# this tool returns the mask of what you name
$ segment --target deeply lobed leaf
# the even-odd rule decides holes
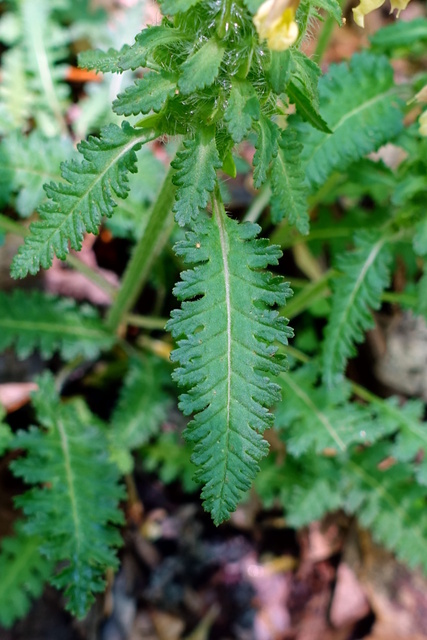
[[[261,434],[273,421],[267,408],[279,398],[279,389],[265,374],[276,374],[284,368],[283,360],[276,353],[275,341],[286,344],[291,332],[287,327],[287,321],[270,308],[277,304],[282,306],[291,292],[281,279],[263,271],[269,264],[276,264],[281,252],[274,246],[268,246],[267,241],[254,239],[260,228],[249,223],[240,225],[226,216],[218,204],[211,219],[200,219],[184,242],[177,244],[177,251],[193,268],[183,273],[174,293],[183,301],[181,310],[173,312],[168,327],[179,343],[171,358],[181,364],[174,374],[179,384],[189,389],[181,397],[180,406],[185,414],[196,414],[186,431],[186,438],[195,445],[193,461],[199,468],[196,478],[204,485],[202,493],[205,508],[211,512],[214,522],[218,524],[229,516],[257,473],[259,461],[266,453],[268,447]]]
[[[64,182],[47,184],[44,188],[49,199],[39,210],[40,220],[31,225],[29,234],[12,263],[11,273],[13,277],[18,278],[37,273],[40,267],[47,268],[51,266],[54,255],[64,260],[69,250],[69,242],[73,249],[80,250],[85,232],[97,233],[103,216],[111,217],[116,205],[114,198],[126,198],[129,190],[127,173],[136,171],[136,159],[135,150],[152,137],[152,132],[133,129],[126,121],[121,128],[116,125],[109,125],[103,129],[99,138],[92,137],[80,143],[78,148],[83,158],[80,163],[73,161],[63,163],[61,170]]]
[[[83,617],[94,599],[93,594],[104,589],[104,576],[106,568],[118,566],[115,549],[121,542],[118,531],[113,525],[122,522],[122,515],[118,507],[119,500],[123,497],[123,491],[118,482],[118,473],[114,464],[108,460],[106,436],[94,419],[88,423],[72,403],[61,404],[56,394],[53,378],[48,373],[38,380],[39,390],[34,399],[38,418],[43,427],[32,427],[28,432],[18,431],[13,444],[16,448],[25,451],[27,457],[15,459],[11,466],[14,474],[34,487],[16,499],[16,503],[28,517],[22,528],[29,536],[37,536],[40,540],[40,552],[52,563],[60,563],[59,571],[52,581],[56,586],[65,590],[68,608],[79,617]]]
[[[27,535],[23,529],[23,521],[15,525],[15,536],[3,538],[0,549],[0,626],[8,628],[17,620],[25,616],[30,608],[32,600],[40,596],[43,590],[45,583],[53,571],[52,563],[40,554],[41,539],[36,536]]]
[[[172,165],[176,170],[173,181],[178,188],[174,210],[178,224],[182,226],[189,224],[198,217],[201,210],[205,208],[215,185],[216,177],[216,172],[222,165],[216,145],[212,129],[200,129],[193,139],[187,139],[184,143],[184,147],[178,154]]]
[[[11,294],[0,292],[0,352],[13,345],[19,358],[24,358],[38,348],[43,356],[48,359],[58,350],[65,361],[80,356],[90,359],[97,357],[101,351],[112,347],[115,339],[105,328],[96,310],[88,305],[78,306],[73,300],[53,297],[34,290],[30,292],[15,289]]]
[[[364,52],[353,56],[349,64],[331,65],[328,73],[319,81],[320,113],[332,131],[330,135],[302,122],[297,123],[300,139],[304,146],[302,158],[306,166],[307,178],[312,190],[317,188],[326,181],[333,171],[343,171],[353,162],[375,150],[398,134],[402,127],[402,115],[395,92],[393,78],[393,70],[386,59]]]
[[[379,230],[358,232],[355,236],[356,250],[339,256],[338,267],[342,274],[335,279],[331,311],[326,329],[323,345],[323,372],[325,384],[331,386],[340,380],[348,357],[355,354],[354,342],[362,342],[366,330],[373,327],[372,309],[380,308],[382,291],[388,286],[390,277],[389,266],[391,255],[386,236]]]

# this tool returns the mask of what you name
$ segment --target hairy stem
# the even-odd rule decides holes
[[[165,179],[157,199],[149,215],[149,219],[142,236],[135,247],[133,253],[126,270],[117,296],[109,312],[107,319],[107,325],[112,331],[116,332],[125,320],[128,313],[133,307],[142,289],[145,284],[154,261],[161,251],[169,238],[173,222],[173,216],[172,209],[175,197],[175,188],[172,182],[174,170],[171,166]]]

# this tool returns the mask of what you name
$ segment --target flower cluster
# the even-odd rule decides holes
[[[385,2],[385,0],[360,0],[360,4],[356,7],[353,10],[354,19],[357,25],[364,28],[364,17],[369,13],[381,7]],[[397,17],[399,16],[400,12],[406,8],[410,1],[411,0],[390,0],[391,7],[390,12],[391,13],[395,10],[397,10]]]

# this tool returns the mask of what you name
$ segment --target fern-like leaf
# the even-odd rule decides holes
[[[279,378],[285,400],[279,404],[276,410],[276,426],[283,431],[287,449],[292,455],[298,457],[314,448],[317,454],[327,450],[339,453],[345,452],[352,443],[373,443],[383,436],[394,432],[397,428],[389,421],[377,420],[374,408],[349,401],[352,391],[349,381],[343,381],[331,391],[319,384],[319,368],[314,364],[307,364],[289,374],[281,374]]]
[[[379,443],[366,449],[355,452],[343,470],[341,484],[345,494],[344,508],[351,513],[356,513],[361,524],[372,531],[376,540],[395,552],[398,557],[412,567],[419,566],[427,571],[427,517],[425,507],[426,489],[414,482],[410,465],[399,463],[386,470],[381,470],[381,462],[389,457],[391,453],[389,443]]]
[[[114,337],[106,331],[96,310],[88,305],[78,306],[72,299],[56,298],[37,291],[25,291],[16,288],[12,293],[0,293],[0,352],[13,345],[19,357],[24,358],[38,348],[45,359],[51,357],[55,351],[59,351],[65,360],[72,359],[79,355],[89,359],[96,358],[102,350],[110,349],[114,343]]]
[[[319,82],[320,105],[320,113],[331,129],[332,134],[322,132],[301,121],[298,125],[300,138],[304,145],[302,157],[306,164],[307,177],[312,189],[322,185],[334,170],[343,171],[353,162],[375,150],[398,134],[402,127],[402,112],[397,106],[398,101],[395,93],[392,68],[385,58],[375,56],[369,53],[362,53],[353,55],[349,64],[345,63],[331,66],[328,72]]]
[[[198,131],[194,139],[185,140],[183,150],[179,152],[172,166],[177,170],[173,179],[174,184],[178,187],[174,209],[178,224],[182,226],[190,223],[197,218],[201,210],[205,208],[215,185],[216,177],[216,170],[222,166],[212,129]]]
[[[327,385],[331,386],[340,380],[348,357],[355,354],[354,342],[362,342],[365,331],[373,327],[372,309],[376,310],[380,307],[382,291],[388,286],[390,276],[388,267],[391,257],[386,236],[378,231],[358,233],[355,237],[356,250],[340,256],[337,266],[343,275],[335,279],[332,303],[332,308],[325,332],[325,339],[323,345],[323,363],[324,379]]]
[[[74,403],[61,404],[56,394],[53,378],[47,374],[38,379],[39,391],[33,398],[41,428],[32,427],[28,432],[19,431],[14,441],[15,448],[25,451],[26,457],[17,459],[10,465],[14,474],[33,486],[31,490],[16,499],[16,505],[23,509],[27,519],[22,528],[29,536],[37,536],[41,539],[40,552],[53,563],[60,563],[59,571],[52,580],[54,585],[65,590],[68,608],[77,616],[83,617],[94,599],[93,594],[104,589],[104,575],[106,568],[118,566],[114,548],[120,544],[119,532],[111,525],[122,522],[122,516],[117,504],[124,494],[118,483],[118,473],[114,464],[108,460],[106,436],[95,420],[89,422],[82,418]]]
[[[42,541],[39,537],[26,534],[23,529],[23,524],[21,521],[15,528],[15,535],[1,540],[0,559],[0,626],[9,627],[17,620],[25,616],[31,605],[32,600],[40,596],[45,583],[52,573],[54,564],[40,554],[40,548]]]
[[[79,150],[83,157],[82,162],[65,162],[62,166],[62,175],[64,182],[47,184],[45,188],[49,201],[40,208],[40,221],[34,222],[30,228],[31,232],[13,260],[11,272],[13,277],[18,278],[37,273],[40,267],[47,268],[51,266],[54,255],[64,260],[69,250],[69,242],[73,249],[80,250],[85,231],[97,234],[103,216],[111,217],[116,205],[114,197],[126,198],[128,193],[128,172],[136,172],[136,158],[135,151],[145,142],[153,137],[152,132],[134,130],[128,123],[123,123],[121,128],[116,125],[109,125],[102,130],[100,138],[92,138],[79,144]]]
[[[171,358],[181,364],[174,375],[178,382],[190,390],[181,396],[180,406],[185,414],[196,413],[187,429],[185,438],[195,444],[193,461],[199,468],[196,478],[204,485],[202,493],[204,504],[217,524],[227,518],[256,474],[259,461],[266,453],[268,447],[261,434],[271,423],[272,417],[267,408],[279,398],[278,387],[259,372],[277,373],[284,369],[282,359],[277,356],[274,340],[286,344],[291,333],[285,320],[268,307],[283,304],[291,292],[281,279],[259,270],[277,262],[281,252],[263,240],[254,240],[260,228],[251,224],[240,225],[227,217],[222,206],[216,203],[212,219],[200,220],[184,242],[177,245],[177,253],[195,267],[185,272],[175,291],[178,298],[184,301],[181,310],[174,312],[168,327],[179,342]]]
[[[302,145],[296,139],[295,131],[288,129],[283,132],[279,144],[279,151],[272,164],[271,175],[271,187],[272,191],[271,206],[271,214],[273,222],[278,224],[285,216],[291,224],[295,225],[300,233],[306,235],[309,230],[309,221],[307,199],[308,187],[302,165],[301,160]]]
[[[130,454],[131,451],[145,444],[150,438],[159,434],[161,424],[165,421],[170,400],[164,390],[169,378],[170,373],[162,362],[147,358],[143,363],[138,360],[132,362],[121,391],[118,403],[111,419],[112,429],[109,435],[113,457],[123,473],[131,473],[133,466],[133,461]]]

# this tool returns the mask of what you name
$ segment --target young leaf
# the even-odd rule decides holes
[[[353,162],[375,150],[398,134],[402,127],[402,114],[397,105],[393,77],[393,70],[386,59],[364,52],[353,56],[349,64],[331,65],[328,74],[323,77],[319,83],[319,89],[321,105],[320,113],[334,133],[323,133],[302,122],[297,123],[300,134],[300,139],[304,144],[302,158],[306,165],[306,174],[312,190],[323,184],[334,170],[343,171]]]
[[[96,310],[88,305],[78,306],[73,300],[52,297],[35,290],[30,292],[16,289],[11,293],[0,293],[0,352],[13,345],[19,357],[24,358],[38,348],[45,359],[50,357],[58,350],[64,360],[70,360],[80,355],[88,359],[96,358],[102,350],[110,349],[114,343],[115,337],[107,332]]]
[[[245,138],[252,127],[253,121],[259,119],[260,113],[260,105],[254,89],[248,81],[234,79],[232,85],[227,108],[224,115],[228,130],[234,142],[239,143]]]
[[[295,132],[291,129],[287,129],[282,133],[279,143],[279,151],[272,164],[270,181],[272,190],[271,205],[271,214],[273,223],[279,223],[285,216],[291,224],[296,226],[299,232],[305,235],[309,230],[309,221],[307,199],[308,189],[301,161],[302,145],[297,141]]]
[[[271,162],[276,157],[278,150],[278,142],[279,130],[276,124],[264,116],[261,116],[255,126],[258,136],[255,145],[256,151],[253,159],[254,173],[253,171],[254,186],[257,188],[261,187],[263,183],[265,183]]]
[[[202,493],[205,508],[210,512],[217,525],[229,516],[257,473],[259,460],[265,455],[268,447],[261,434],[271,423],[272,417],[266,408],[278,399],[278,387],[260,372],[276,374],[284,369],[282,359],[276,355],[275,340],[285,345],[290,334],[286,321],[270,308],[276,304],[283,305],[291,290],[280,279],[260,270],[278,261],[280,251],[263,240],[254,240],[260,227],[248,223],[241,226],[227,217],[222,207],[216,203],[212,219],[200,219],[185,241],[177,245],[177,252],[194,268],[184,273],[174,292],[183,303],[181,310],[173,312],[168,327],[179,343],[171,358],[181,364],[175,373],[176,381],[190,390],[181,396],[180,406],[186,415],[196,414],[186,431],[186,439],[196,445],[192,461],[199,467],[196,478],[204,485]]]
[[[78,67],[90,70],[94,70],[98,72],[106,73],[110,72],[117,73],[121,73],[123,70],[120,65],[121,54],[128,50],[130,46],[125,46],[120,52],[112,48],[108,49],[106,52],[98,49],[94,50],[89,50],[79,53],[78,58]]]
[[[136,36],[134,44],[130,46],[126,45],[119,51],[112,49],[105,52],[99,50],[87,51],[81,53],[78,58],[79,66],[87,69],[105,72],[121,73],[126,70],[135,70],[141,67],[147,67],[147,62],[155,53],[157,49],[162,49],[185,39],[183,33],[178,30],[165,25],[149,26]]]
[[[215,80],[218,74],[225,50],[217,41],[213,38],[203,44],[201,48],[191,55],[181,67],[182,74],[179,79],[178,84],[180,90],[183,95],[189,95],[197,90],[210,86]]]
[[[213,131],[209,129],[205,130],[199,129],[194,139],[187,139],[184,143],[184,148],[178,154],[172,165],[176,170],[173,181],[178,188],[174,210],[178,224],[182,226],[196,219],[200,211],[206,207],[210,196],[214,188],[216,179],[216,170],[222,167],[222,163],[216,145]]]
[[[173,96],[176,90],[176,80],[172,75],[165,72],[157,73],[153,72],[147,74],[141,79],[137,80],[134,85],[126,89],[124,93],[119,94],[117,98],[113,103],[113,110],[119,115],[123,115],[127,116],[131,115],[146,114],[152,111],[157,113],[162,109],[168,98]]]
[[[297,83],[291,81],[287,87],[287,93],[291,103],[295,104],[298,113],[302,118],[306,122],[313,126],[316,129],[324,133],[328,134],[332,133],[328,125],[318,111],[309,97],[308,97]]]
[[[23,522],[15,525],[15,536],[5,538],[1,541],[0,554],[0,626],[8,628],[17,620],[25,616],[30,608],[32,600],[40,596],[43,590],[45,583],[53,571],[53,563],[40,554],[40,548],[42,541],[39,537],[27,535],[23,530]]]
[[[19,431],[14,440],[15,448],[24,450],[27,457],[14,460],[11,465],[14,474],[34,487],[16,499],[17,506],[23,509],[27,519],[22,528],[29,536],[36,536],[41,540],[40,553],[54,563],[60,563],[58,572],[52,580],[54,585],[65,590],[67,606],[74,615],[83,618],[94,599],[93,594],[104,589],[104,576],[106,568],[118,566],[115,549],[121,542],[119,532],[111,525],[123,522],[118,503],[124,492],[118,483],[118,473],[114,464],[108,460],[106,436],[95,420],[87,422],[72,403],[61,404],[56,394],[53,378],[48,373],[38,379],[39,390],[33,398],[41,428],[33,427],[27,432]]]
[[[103,129],[99,138],[92,137],[78,145],[83,158],[80,164],[74,161],[66,162],[62,165],[62,175],[64,182],[47,184],[45,188],[49,201],[40,208],[40,220],[31,224],[30,232],[12,263],[11,273],[14,278],[24,278],[28,273],[35,274],[41,267],[46,268],[51,266],[54,254],[64,260],[69,250],[69,242],[73,249],[80,250],[85,231],[97,234],[103,216],[111,217],[116,205],[114,197],[126,198],[128,193],[128,172],[136,172],[136,158],[135,151],[145,142],[153,137],[153,133],[134,129],[125,121],[121,128],[116,125],[109,125]]]
[[[132,362],[122,388],[117,405],[111,419],[112,429],[109,434],[113,457],[118,463],[119,467],[123,473],[131,473],[133,466],[133,461],[130,455],[130,451],[142,446],[152,437],[159,434],[161,425],[166,418],[169,403],[169,399],[164,390],[169,378],[170,373],[162,362],[151,359],[146,359],[143,364],[139,359]]]
[[[355,235],[355,251],[342,254],[337,263],[342,275],[335,279],[331,313],[325,331],[325,339],[323,345],[323,374],[325,383],[330,387],[341,379],[348,357],[355,354],[354,342],[362,342],[366,330],[374,326],[371,309],[379,309],[381,302],[381,294],[388,285],[390,276],[388,267],[391,259],[391,255],[386,236],[379,231],[363,231]]]

